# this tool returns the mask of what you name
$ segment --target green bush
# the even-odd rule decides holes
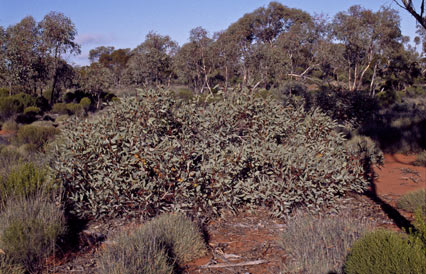
[[[53,127],[40,127],[32,125],[25,125],[20,127],[17,133],[16,140],[19,145],[26,144],[30,144],[34,146],[38,150],[42,149],[45,144],[49,141],[54,139],[55,135],[59,134],[59,130]]]
[[[3,177],[0,181],[0,202],[5,202],[8,198],[13,197],[24,197],[26,198],[34,196],[40,193],[45,193],[53,189],[53,185],[48,181],[47,170],[43,168],[41,168],[30,162],[27,162],[22,164],[18,165],[11,169],[10,173],[6,176]]]
[[[10,95],[10,90],[8,88],[2,87],[0,89],[0,97],[6,97]]]
[[[419,208],[423,211],[421,212],[426,215],[426,189],[422,189],[417,191],[406,194],[400,198],[397,202],[397,207],[404,210],[408,212],[414,213],[418,207]]]
[[[192,221],[181,215],[165,214],[143,225],[141,228],[129,235],[125,234],[118,239],[117,243],[107,248],[101,255],[99,259],[100,273],[172,273],[175,268],[176,264],[182,264],[188,262],[193,259],[203,256],[206,252],[206,247],[199,231]]]
[[[314,212],[323,206],[336,206],[335,199],[350,191],[362,192],[368,187],[361,155],[355,155],[345,147],[346,140],[334,130],[338,124],[316,109],[310,112],[284,105],[279,100],[258,98],[247,91],[217,95],[207,104],[197,98],[188,103],[175,99],[168,91],[155,90],[143,93],[137,98],[124,98],[93,119],[68,123],[63,130],[63,138],[55,153],[53,167],[65,187],[65,196],[76,215],[88,217],[97,217],[139,214],[154,215],[171,210],[191,211],[197,214],[219,214],[225,208],[235,211],[242,207],[254,208],[260,205],[269,207],[272,215],[279,216],[285,215],[298,206],[305,206]]]
[[[14,96],[9,96],[7,97],[0,97],[0,117],[2,120],[6,120],[15,115],[23,111],[24,105],[18,99],[13,97]]]
[[[37,98],[28,94],[22,92],[17,94],[16,94],[10,97],[17,99],[22,105],[24,109],[25,108],[32,106],[36,106],[36,102]]]
[[[63,212],[52,202],[48,199],[42,196],[29,199],[20,199],[8,201],[5,209],[0,214],[0,247],[12,263],[24,266],[27,271],[32,272],[37,272],[40,268],[44,259],[51,255],[54,251],[57,238],[65,232],[65,222]]]
[[[80,102],[81,107],[87,112],[89,109],[91,105],[91,101],[90,98],[86,97],[85,97],[81,99]]]
[[[23,159],[23,156],[15,147],[11,146],[4,146],[0,147],[0,176],[4,175],[9,173],[10,169],[17,165],[19,161]]]
[[[316,216],[300,212],[289,219],[283,233],[282,240],[279,242],[282,247],[289,255],[283,267],[283,273],[342,273],[344,261],[352,244],[359,238],[369,229],[373,228],[373,222],[361,217],[354,217],[354,213],[348,210],[340,212],[337,216],[330,215]]]
[[[52,112],[58,114],[68,114],[67,105],[68,104],[62,103],[55,103],[52,107]]]
[[[383,230],[378,230],[367,234],[354,244],[349,254],[345,263],[344,269],[346,274],[358,273],[360,274],[371,273],[426,273],[426,250],[422,243],[418,241],[412,241],[407,237],[395,232]]]
[[[24,114],[35,115],[40,114],[41,112],[40,108],[39,107],[31,106],[24,109]]]
[[[83,113],[84,109],[83,105],[75,103],[69,103],[65,105],[69,115],[81,115]]]

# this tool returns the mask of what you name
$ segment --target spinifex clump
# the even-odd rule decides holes
[[[168,91],[154,90],[142,94],[137,98],[125,98],[94,119],[69,124],[63,131],[63,139],[56,151],[56,161],[53,166],[65,187],[66,198],[77,215],[88,217],[110,217],[120,215],[142,214],[152,216],[164,211],[177,210],[187,210],[202,214],[210,213],[219,214],[224,208],[234,210],[242,206],[255,207],[263,204],[269,207],[273,215],[279,216],[287,213],[297,206],[306,206],[314,211],[323,205],[331,206],[336,198],[350,191],[362,192],[368,186],[359,157],[345,147],[345,139],[334,130],[336,123],[319,111],[306,112],[302,109],[296,109],[271,98],[267,99],[260,98],[248,92],[230,93],[219,97],[207,104],[195,100],[188,103],[174,98]]]

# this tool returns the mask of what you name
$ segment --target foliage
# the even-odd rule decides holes
[[[41,193],[46,193],[53,189],[53,185],[49,182],[46,169],[39,167],[34,164],[30,162],[26,162],[18,165],[11,169],[10,173],[2,177],[0,181],[0,202],[3,203],[10,198],[14,198],[18,197],[23,198],[28,198],[33,197]]]
[[[20,153],[15,147],[11,146],[1,146],[0,149],[0,176],[5,174],[2,173],[8,174],[11,168],[15,166],[23,157]]]
[[[418,241],[414,241],[395,232],[383,230],[378,230],[367,234],[354,244],[348,256],[344,267],[345,273],[351,274],[356,273],[426,273],[426,247]]]
[[[219,95],[209,104],[200,101],[188,103],[174,99],[168,91],[154,90],[142,94],[137,98],[124,98],[94,119],[66,124],[63,139],[57,147],[52,165],[65,189],[65,196],[75,214],[86,217],[94,217],[141,214],[151,216],[161,212],[174,210],[191,211],[195,214],[220,214],[223,209],[238,210],[242,205],[253,209],[259,205],[267,205],[273,215],[280,216],[290,212],[296,207],[305,206],[314,211],[323,206],[335,206],[335,199],[350,191],[363,192],[367,187],[361,156],[354,154],[345,147],[345,139],[333,129],[338,125],[318,110],[309,112],[282,105],[280,101],[271,99],[265,100],[246,92]]]
[[[20,127],[17,133],[16,140],[19,144],[30,144],[34,146],[36,150],[41,150],[45,144],[49,141],[53,140],[55,136],[59,133],[59,130],[53,127],[42,127],[31,125],[25,125]]]
[[[62,211],[52,202],[43,196],[39,196],[28,199],[23,199],[9,200],[4,210],[0,214],[0,247],[12,262],[24,266],[27,271],[34,272],[40,269],[44,259],[51,255],[54,251],[57,238],[65,231],[65,221]]]
[[[31,106],[24,109],[24,114],[35,115],[40,114],[41,110],[39,107]]]
[[[206,248],[199,230],[197,226],[189,219],[179,214],[165,214],[143,225],[141,228],[129,235],[124,235],[118,240],[116,244],[108,248],[103,253],[100,258],[100,273],[172,273],[176,265],[186,263],[193,259],[203,256],[206,252]]]
[[[426,215],[426,189],[422,189],[417,191],[408,193],[401,197],[397,202],[397,204],[398,208],[402,209],[408,212],[414,213],[418,207],[421,211],[422,210],[423,214]]]
[[[24,106],[23,105],[18,99],[11,96],[7,96],[9,97],[0,97],[0,119],[5,120],[6,120],[15,115],[21,112],[22,112]]]
[[[91,101],[90,98],[86,97],[85,97],[81,99],[80,102],[81,107],[87,112],[89,109],[91,105]]]
[[[84,110],[83,105],[74,103],[69,103],[67,104],[66,105],[66,109],[68,114],[71,115],[82,115]]]
[[[335,215],[315,216],[298,211],[293,217],[288,219],[288,224],[285,229],[280,243],[290,256],[285,265],[286,272],[297,273],[342,273],[344,261],[352,244],[373,226],[372,222],[365,218],[354,217],[352,212],[347,210]]]
[[[55,103],[52,107],[52,113],[61,114],[68,114],[67,105],[64,103]]]

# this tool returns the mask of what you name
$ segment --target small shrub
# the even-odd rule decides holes
[[[0,97],[6,97],[10,95],[10,90],[8,88],[2,87],[0,89]]]
[[[52,107],[52,112],[58,114],[68,114],[67,105],[68,104],[62,103],[55,103]]]
[[[16,140],[19,144],[29,144],[34,145],[36,149],[41,149],[50,140],[54,139],[55,135],[59,133],[59,130],[53,127],[40,127],[32,125],[25,125],[20,127],[17,133]]]
[[[61,115],[60,115],[55,119],[55,123],[56,122],[60,123],[65,121],[69,119],[70,117],[69,115],[65,114]]]
[[[54,251],[57,238],[65,231],[65,222],[63,212],[52,202],[48,199],[42,196],[38,196],[30,199],[14,199],[8,201],[5,208],[0,214],[0,247],[10,259],[12,263],[24,266],[27,271],[32,272],[39,270],[44,259],[51,255]]]
[[[9,96],[7,97],[0,97],[0,117],[2,120],[6,120],[15,115],[23,111],[24,105],[18,99],[13,97],[14,96]]]
[[[31,106],[24,109],[24,114],[35,115],[40,114],[41,111],[39,107]]]
[[[9,173],[10,169],[19,163],[19,161],[23,159],[23,156],[15,147],[11,146],[5,146],[0,148],[0,176],[4,175]]]
[[[20,102],[22,104],[23,108],[26,108],[30,106],[36,106],[36,97],[34,97],[26,93],[21,92],[21,93],[16,94],[11,97],[14,98]]]
[[[35,103],[36,107],[37,107],[42,111],[40,112],[44,112],[48,110],[50,106],[49,107],[49,103],[47,99],[41,96],[39,96],[38,98],[37,96]]]
[[[16,131],[20,128],[19,127],[15,120],[14,119],[10,119],[5,122],[4,122],[2,126],[2,130],[9,131]]]
[[[65,105],[69,115],[79,115],[83,114],[84,110],[83,105],[75,103],[69,103]]]
[[[80,102],[81,107],[87,112],[89,109],[91,105],[91,101],[90,98],[86,97],[85,97],[81,99]]]
[[[164,214],[153,220],[144,224],[141,228],[129,235],[122,235],[119,239],[116,244],[107,249],[100,257],[101,273],[172,273],[177,264],[183,264],[199,257],[203,256],[206,252],[206,248],[198,228],[191,220],[179,214]]]
[[[363,235],[366,231],[372,227],[372,222],[364,218],[357,218],[352,216],[351,212],[345,211],[336,216],[327,215],[323,216],[314,216],[299,211],[294,217],[289,220],[281,241],[281,245],[288,253],[290,257],[286,262],[284,272],[299,273],[342,273],[342,268],[349,249],[355,241]]]
[[[26,198],[34,196],[40,193],[44,193],[52,189],[53,185],[48,181],[47,172],[44,168],[41,168],[30,162],[27,162],[14,167],[7,176],[2,178],[0,182],[0,202],[5,202],[8,198],[13,197],[22,197]]]
[[[417,157],[417,158],[414,163],[415,165],[422,166],[426,167],[426,150],[424,150],[418,154]]]
[[[424,213],[422,214],[426,214],[426,189],[422,189],[417,191],[408,193],[401,197],[397,202],[397,207],[404,210],[408,212],[414,213],[418,207]]]
[[[425,248],[419,241],[410,241],[409,238],[398,233],[384,230],[378,230],[367,234],[355,243],[349,253],[344,267],[345,273],[349,274],[356,273],[414,273],[426,273],[426,257]]]

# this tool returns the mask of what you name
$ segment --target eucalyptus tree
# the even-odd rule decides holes
[[[34,65],[37,60],[39,36],[37,24],[33,17],[27,16],[15,25],[9,26],[3,34],[2,48],[4,77],[9,87],[10,91],[12,91],[12,86],[19,86],[19,89],[25,91],[29,91],[33,90],[36,73]]]
[[[77,34],[77,31],[70,18],[59,12],[49,12],[39,24],[41,35],[41,41],[44,54],[51,57],[53,61],[51,70],[52,72],[50,77],[52,81],[50,103],[53,104],[57,95],[57,83],[59,75],[59,64],[62,57],[65,53],[76,54],[80,54],[80,46],[74,41]]]
[[[77,69],[78,76],[80,87],[87,91],[95,98],[96,98],[97,104],[96,108],[99,108],[101,102],[100,98],[102,93],[114,85],[114,76],[110,69],[97,62],[95,62],[88,66],[81,67]]]
[[[351,6],[348,11],[337,13],[333,21],[333,28],[334,38],[346,48],[341,60],[342,68],[346,70],[347,75],[348,89],[352,91],[359,90],[364,82],[367,72],[371,72],[370,87],[373,87],[379,66],[393,56],[391,52],[403,47],[404,38],[401,33],[400,26],[400,18],[397,12],[393,9],[382,7],[379,11],[375,12],[365,9],[360,6]]]
[[[91,63],[96,62],[98,61],[101,55],[106,54],[111,54],[114,50],[115,48],[112,46],[100,46],[93,49],[92,48],[89,52],[89,59]]]
[[[124,72],[127,66],[127,64],[131,56],[130,49],[120,49],[114,50],[110,52],[105,52],[101,54],[98,58],[98,62],[108,69],[110,69],[113,76],[113,81],[115,86],[119,86],[122,84],[121,81]]]
[[[154,32],[151,32],[146,35],[145,41],[138,46],[131,52],[131,56],[128,62],[127,71],[127,76],[130,82],[137,85],[147,85],[145,86],[170,84],[172,78],[174,73],[173,68],[173,58],[176,53],[178,47],[177,43],[168,36],[161,35]]]

